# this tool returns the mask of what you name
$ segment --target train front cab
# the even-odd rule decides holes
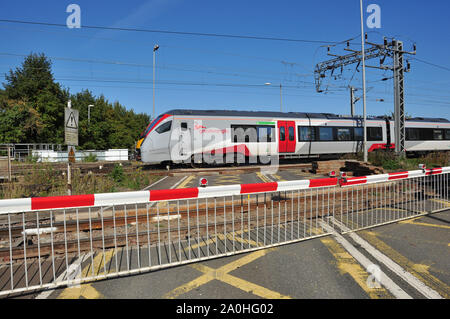
[[[170,150],[169,146],[173,121],[173,117],[168,114],[163,114],[150,123],[146,130],[141,136],[139,147],[140,157],[142,162],[150,164],[155,164],[165,162],[170,159]]]

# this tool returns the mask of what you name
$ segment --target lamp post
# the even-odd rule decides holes
[[[280,88],[280,112],[282,112],[282,86],[281,82],[279,86]],[[269,86],[273,84],[269,82],[267,82],[266,81],[265,85]]]
[[[90,125],[90,108],[95,106],[93,105],[88,105],[88,125]]]
[[[366,114],[366,91],[365,70],[365,59],[364,34],[363,7],[362,0],[360,0],[360,4],[361,26],[361,38],[362,52],[361,50],[362,58],[362,67],[363,101],[363,110],[364,132],[364,141],[363,145],[364,151],[364,162],[368,162],[367,143],[367,135]]]
[[[156,56],[156,52],[159,48],[159,45],[155,45],[153,49],[153,119],[155,119],[155,70]]]

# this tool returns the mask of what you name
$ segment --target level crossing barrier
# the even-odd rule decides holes
[[[0,200],[0,296],[66,286],[72,287],[86,282],[146,272],[158,269],[268,248],[331,234],[335,231],[345,233],[449,209],[449,179],[450,167],[445,167],[359,177],[341,177],[264,183],[101,194]]]

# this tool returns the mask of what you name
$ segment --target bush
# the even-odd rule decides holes
[[[90,155],[84,157],[83,162],[97,162],[98,160],[96,155],[91,153],[92,154],[88,154]]]
[[[115,182],[120,184],[121,183],[123,182],[124,178],[124,174],[123,167],[120,165],[116,164],[113,169],[109,175],[111,177],[112,177]]]

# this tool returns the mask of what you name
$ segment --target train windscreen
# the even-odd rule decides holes
[[[151,130],[155,125],[161,118],[164,115],[161,115],[156,118],[156,119],[151,122],[145,130],[140,136],[140,138],[142,138],[146,137],[146,136]]]

